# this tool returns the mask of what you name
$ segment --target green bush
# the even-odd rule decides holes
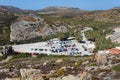
[[[92,39],[95,38],[95,43],[96,47],[94,51],[102,50],[115,47],[116,44],[111,41],[110,39],[106,39],[106,35],[108,35],[104,32],[102,31],[105,29],[101,28],[99,29],[98,27],[98,30],[89,31],[85,33],[88,39]]]
[[[90,66],[96,66],[96,63],[91,63]]]
[[[0,56],[0,61],[4,60],[4,57],[2,56]]]
[[[81,63],[82,65],[82,60],[81,62],[75,62],[74,66],[75,68],[80,67]]]
[[[58,77],[64,75],[64,69],[62,69],[60,68],[57,72],[57,74],[56,74]]]
[[[0,47],[0,51],[1,50],[4,48]]]
[[[47,57],[47,54],[39,54],[38,53],[37,58]]]
[[[30,54],[22,53],[20,54],[18,54],[13,57],[13,59],[16,58],[24,58],[31,57],[31,55]]]
[[[120,72],[120,64],[118,65],[117,65],[111,68],[115,71],[116,71]]]

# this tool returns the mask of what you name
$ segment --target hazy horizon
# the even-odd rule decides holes
[[[85,0],[75,0],[77,1],[73,0],[66,1],[64,0],[39,0],[41,1],[33,0],[24,0],[26,1],[16,0],[13,1],[9,0],[0,0],[0,5],[9,6],[13,6],[21,9],[30,10],[37,10],[45,8],[51,6],[56,6],[69,7],[78,8],[84,10],[105,10],[110,9],[114,7],[120,6],[120,1],[116,0],[117,1],[113,0],[108,0],[110,1],[106,0],[107,1],[102,0],[96,1],[98,0],[93,0],[89,1]]]

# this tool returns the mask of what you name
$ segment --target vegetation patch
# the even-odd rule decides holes
[[[4,57],[2,56],[0,56],[0,61],[4,60]]]
[[[95,44],[96,46],[95,51],[102,50],[115,47],[116,44],[111,41],[110,39],[106,39],[106,34],[108,34],[103,31],[105,29],[99,29],[97,30],[89,31],[85,33],[88,39],[92,39],[95,38]]]
[[[74,67],[76,68],[81,66],[82,62],[83,61],[79,62],[75,62]]]
[[[31,55],[26,53],[20,53],[22,54],[18,54],[13,57],[13,59],[18,58],[24,58],[31,57]]]
[[[12,42],[10,42],[10,27],[11,23],[15,21],[17,17],[18,16],[13,15],[15,14],[9,13],[3,13],[5,14],[0,14],[0,23],[1,21],[0,28],[0,45],[12,44]]]
[[[47,57],[47,54],[40,54],[36,56],[38,57],[37,58]]]
[[[118,65],[117,65],[111,68],[115,71],[120,72],[120,64]]]
[[[90,66],[96,66],[96,63],[91,63]]]

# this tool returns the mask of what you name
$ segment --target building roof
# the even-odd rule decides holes
[[[74,37],[70,37],[66,39],[71,40],[75,39],[75,37]]]
[[[120,54],[120,49],[114,48],[110,48],[112,49],[108,49],[106,50],[110,52],[108,53],[115,54]]]

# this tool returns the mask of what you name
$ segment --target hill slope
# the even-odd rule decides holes
[[[57,6],[55,7],[47,7],[39,11],[41,12],[45,12],[58,13],[69,13],[67,12],[71,13],[69,12],[73,13],[77,13],[83,11],[78,8],[74,8],[70,7],[72,8],[68,7],[63,7]]]
[[[88,26],[99,29],[102,27],[102,29],[105,28],[107,29],[109,27],[114,28],[112,27],[120,26],[120,10],[118,9],[113,9],[102,11],[87,11],[81,10],[77,8],[58,7],[48,7],[42,10],[32,11],[31,9],[30,11],[26,10],[21,10],[21,9],[9,6],[0,6],[0,26],[1,30],[0,39],[2,45],[4,41],[5,42],[9,42],[10,38],[9,39],[10,33],[10,26],[13,22],[15,20],[14,24],[15,23],[17,22],[15,18],[16,17],[14,13],[19,13],[23,12],[23,13],[18,15],[20,19],[21,15],[23,15],[24,11],[28,11],[28,13],[32,12],[36,14],[38,16],[44,19],[44,20],[43,24],[41,24],[41,28],[40,26],[37,31],[40,33],[36,35],[38,36],[49,36],[51,37],[63,31],[64,32],[68,31],[69,33],[69,35],[76,35],[76,32],[80,32],[81,28],[85,26]],[[39,14],[41,13],[48,13],[46,14]],[[24,38],[25,41],[28,38]],[[30,33],[26,31],[27,32],[23,31],[26,33]],[[25,14],[26,16],[29,14]],[[23,25],[25,24],[20,24]],[[20,25],[15,25],[18,26]],[[78,33],[77,36],[78,38]],[[20,35],[19,33],[18,35]],[[29,37],[28,39],[30,39]]]
[[[0,6],[0,11],[11,12],[13,13],[17,12],[18,13],[22,13],[23,11],[24,10],[11,6]]]

